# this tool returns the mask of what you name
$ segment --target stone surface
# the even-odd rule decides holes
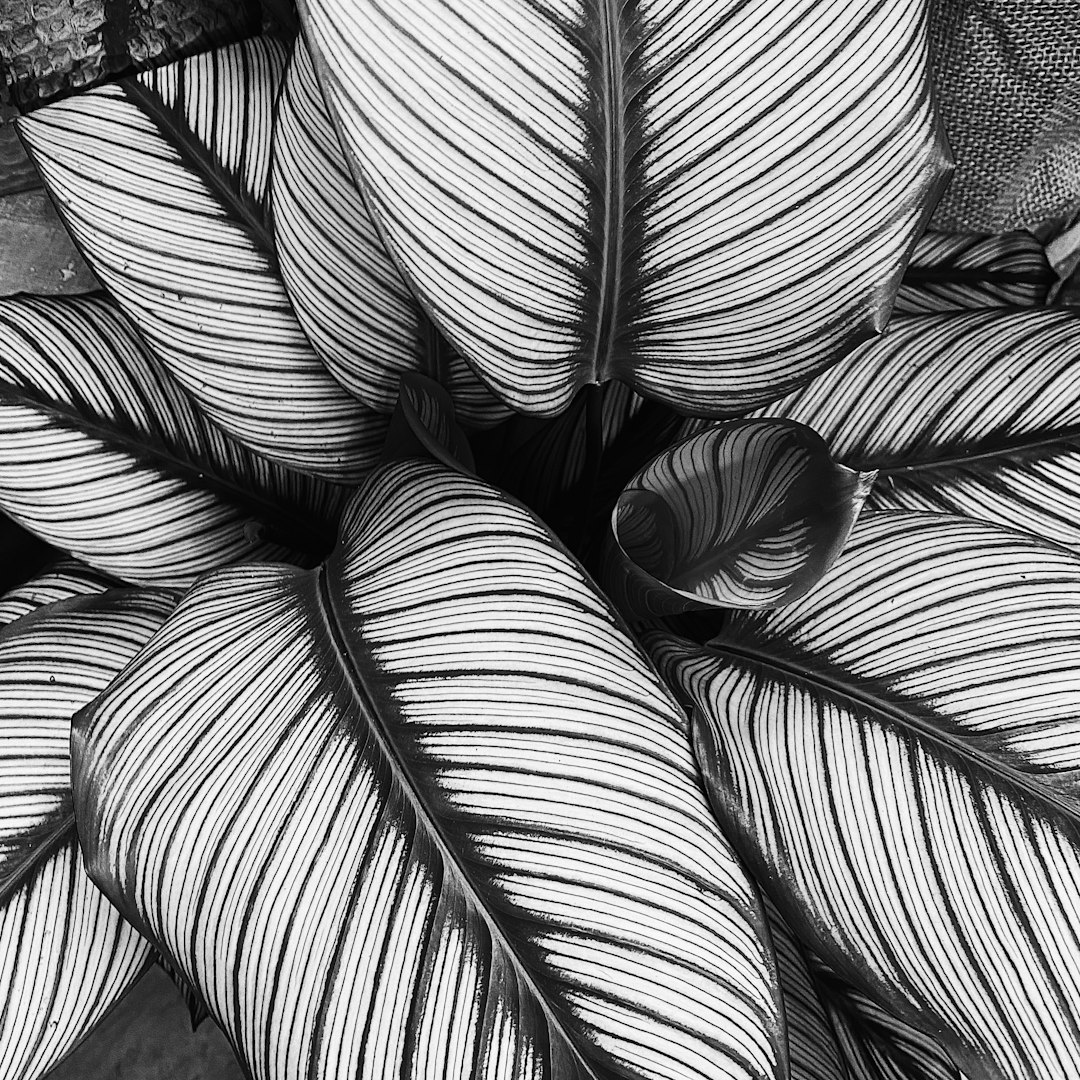
[[[39,189],[0,197],[0,297],[23,291],[45,295],[87,292],[100,288],[99,283],[74,246],[45,192]]]
[[[160,968],[154,967],[114,1009],[100,1026],[63,1062],[47,1074],[46,1080],[244,1080],[244,1074],[221,1030],[209,1019],[192,1033],[187,1010],[178,990]]]

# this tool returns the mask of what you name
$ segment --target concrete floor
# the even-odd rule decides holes
[[[185,1004],[167,975],[156,966],[114,1009],[102,1025],[63,1062],[48,1074],[46,1080],[243,1080],[243,1074],[225,1037],[211,1019],[207,1020],[193,1034]]]

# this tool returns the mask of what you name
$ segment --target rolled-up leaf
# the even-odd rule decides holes
[[[255,39],[72,97],[17,122],[48,189],[89,264],[165,366],[217,424],[246,445],[276,462],[344,483],[353,483],[377,462],[388,421],[353,398],[330,375],[307,340],[290,305],[278,271],[267,208],[273,109],[286,59],[284,45],[271,39]]]
[[[464,423],[487,425],[506,417],[511,411],[488,391],[457,353],[439,357],[437,340],[420,306],[387,253],[349,170],[303,39],[298,39],[286,74],[275,116],[271,186],[274,234],[283,281],[303,329],[330,372],[349,392],[374,409],[390,413],[397,402],[399,376],[411,371],[443,380]]]
[[[1080,937],[1080,739],[1076,719],[1080,688],[1080,556],[1026,535],[963,518],[907,513],[863,514],[841,559],[815,589],[793,604],[773,611],[729,614],[721,634],[703,646],[662,635],[649,639],[653,657],[694,710],[697,752],[717,815],[756,875],[794,929],[832,968],[898,1017],[941,1041],[965,1075],[1000,1080],[1074,1075],[1080,1066],[1078,941]]]
[[[703,1079],[717,1076],[777,1080],[785,1074],[777,990],[756,893],[710,817],[678,708],[587,577],[527,511],[490,487],[435,463],[408,461],[382,467],[365,483],[346,513],[339,548],[320,572],[248,566],[206,576],[112,690],[80,715],[72,749],[80,826],[91,875],[197,988],[253,1075],[265,1080],[394,1076]]]
[[[554,2],[436,0],[303,0],[300,10],[330,106],[388,241],[434,320],[505,401],[532,415],[556,415],[587,384],[619,378],[643,394],[701,415],[733,415],[787,392],[885,325],[903,262],[928,213],[947,166],[933,120],[926,68],[925,4],[910,0],[872,7],[816,0],[757,0],[732,6],[704,0],[626,4],[596,0],[570,8]]]
[[[1017,528],[1071,547],[1080,549],[1080,314],[1073,309],[993,310],[895,319],[881,340],[862,347],[808,386],[761,410],[758,415],[785,418],[809,425],[825,439],[837,459],[852,467],[880,471],[867,505],[879,509],[901,508],[963,514]]]
[[[132,582],[184,588],[197,574],[242,559],[285,559],[311,565],[329,549],[345,489],[281,467],[254,454],[209,423],[171,378],[156,367],[139,335],[112,303],[101,297],[55,298],[18,297],[0,302],[0,508],[38,535],[103,571]]]
[[[69,770],[71,716],[100,692],[161,624],[175,602],[166,594],[121,590],[50,605],[0,629],[0,1074],[7,1080],[36,1080],[68,1053],[93,1027],[152,962],[152,949],[121,917],[85,874],[76,831]]]
[[[725,422],[682,441],[656,457],[631,480],[617,500],[610,524],[615,544],[610,549],[606,585],[626,609],[640,615],[667,615],[708,608],[763,608],[789,603],[812,587],[838,556],[874,481],[875,472],[856,472],[834,462],[824,441],[810,429],[789,421],[755,421]]]

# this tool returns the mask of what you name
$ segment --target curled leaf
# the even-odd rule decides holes
[[[765,608],[789,603],[812,587],[837,558],[873,483],[875,472],[858,472],[833,462],[825,442],[813,431],[797,423],[758,420],[723,423],[688,438],[658,456],[628,483],[612,511],[612,557],[609,561],[609,587],[629,609],[640,615],[666,615],[706,608]]]

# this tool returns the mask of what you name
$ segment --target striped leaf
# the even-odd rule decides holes
[[[344,489],[270,463],[218,431],[155,364],[128,320],[104,297],[39,298],[23,297],[0,301],[0,507],[28,529],[97,568],[131,582],[184,587],[198,574],[239,559],[290,559],[309,565],[328,549]]]
[[[273,226],[282,279],[302,328],[333,376],[357,398],[378,411],[391,412],[397,400],[399,375],[409,372],[427,373],[443,380],[464,423],[488,425],[506,417],[510,410],[489,392],[459,355],[451,351],[445,358],[445,371],[438,371],[439,355],[428,321],[386,251],[351,174],[317,82],[309,53],[301,37],[296,43],[278,103],[274,129],[272,175]]]
[[[770,900],[765,902],[783,996],[791,1067],[791,1080],[963,1080],[946,1053],[931,1039],[870,1000],[805,948]]]
[[[615,1078],[780,1077],[784,1072],[777,993],[756,892],[713,824],[678,710],[589,580],[528,512],[492,488],[434,462],[391,463],[372,475],[347,509],[339,548],[320,572],[244,566],[205,577],[112,689],[81,715],[72,741],[77,808],[91,874],[196,986],[258,1080],[357,1076]]]
[[[696,749],[718,817],[757,877],[802,939],[842,975],[895,1015],[940,1040],[964,1074],[986,1080],[1073,1076],[1080,1067],[1080,965],[1080,806],[1075,779],[1080,760],[1076,718],[1080,681],[1080,556],[1017,532],[958,517],[904,513],[864,514],[840,560],[814,590],[790,606],[763,613],[732,613],[708,645],[658,635],[650,640],[654,660],[696,711]]]
[[[613,541],[606,586],[629,610],[641,615],[667,615],[708,608],[764,608],[789,603],[814,585],[838,557],[874,480],[874,472],[860,473],[834,463],[823,440],[808,428],[794,423],[758,420],[723,423],[684,440],[659,455],[632,478],[616,502],[611,521]]]
[[[121,584],[89,566],[73,559],[65,558],[56,562],[31,579],[5,592],[0,598],[0,628],[46,605],[79,596],[96,595]]]
[[[1056,277],[1043,246],[1031,233],[1018,231],[990,236],[928,232],[918,242],[898,292],[895,309],[897,313],[921,314],[989,307],[1039,307],[1045,304]]]
[[[867,505],[881,509],[902,508],[964,514],[1018,528],[1072,548],[1080,546],[1080,317],[1074,309],[983,311],[895,319],[882,339],[861,348],[806,387],[757,413],[806,423],[826,439],[837,459],[856,469],[879,469],[879,477]]]
[[[547,417],[565,409],[581,386],[618,377],[644,394],[702,415],[731,415],[772,399],[802,382],[884,325],[905,256],[924,222],[945,169],[945,152],[936,137],[926,76],[924,6],[919,0],[866,6],[816,0],[752,0],[742,3],[587,0],[577,3],[447,0],[302,0],[301,11],[325,92],[374,214],[432,318],[499,394],[517,409]]]
[[[122,590],[53,604],[0,630],[0,1075],[6,1080],[31,1080],[41,1076],[81,1040],[146,969],[152,959],[151,947],[124,921],[86,875],[76,836],[69,768],[71,716],[96,696],[160,625],[174,603],[166,594]]]
[[[447,390],[434,380],[415,373],[404,373],[400,379],[399,400],[392,419],[383,456],[386,461],[412,457],[431,457],[453,468],[475,474],[475,464],[468,440],[457,424],[453,402]]]
[[[67,225],[95,273],[139,329],[159,359],[217,423],[236,438],[275,461],[341,482],[355,482],[377,459],[387,422],[357,402],[333,379],[310,346],[292,310],[279,275],[267,213],[273,106],[285,64],[284,46],[268,39],[248,41],[86,92],[18,120],[19,129]]]

